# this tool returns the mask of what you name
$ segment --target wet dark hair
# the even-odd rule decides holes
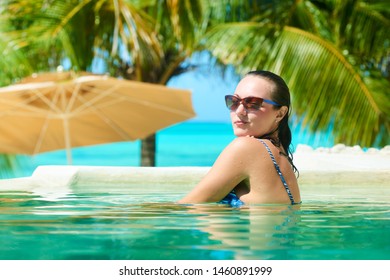
[[[273,131],[269,134],[263,135],[259,138],[270,139],[275,145],[280,146],[281,144],[287,155],[288,159],[293,168],[294,172],[299,172],[293,163],[293,156],[290,147],[292,140],[292,134],[288,123],[291,110],[291,103],[290,92],[288,87],[285,81],[279,76],[269,71],[261,70],[249,71],[245,76],[251,75],[260,77],[269,81],[273,83],[274,87],[273,92],[271,92],[271,99],[282,106],[273,105],[274,107],[279,108],[283,106],[287,106],[288,110],[282,120],[280,121],[277,129],[278,133],[278,139],[272,139],[271,136],[275,131]]]

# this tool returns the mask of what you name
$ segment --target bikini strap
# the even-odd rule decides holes
[[[289,188],[281,171],[278,164],[277,163],[272,152],[268,146],[263,140],[259,139],[259,140],[265,147],[271,158],[277,172],[279,176],[288,195],[292,205],[296,204]]]

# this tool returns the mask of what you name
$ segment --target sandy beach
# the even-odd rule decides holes
[[[298,181],[302,190],[308,190],[311,192],[315,192],[314,188],[325,187],[325,189],[332,187],[352,188],[357,186],[365,188],[390,188],[390,145],[380,149],[371,148],[364,152],[359,146],[350,147],[340,144],[330,148],[320,148],[314,149],[306,145],[298,145],[296,152],[294,154],[294,162],[299,171],[299,176]]]
[[[342,144],[338,144],[331,148],[320,148],[314,149],[307,145],[298,145],[298,146],[294,155],[294,162],[302,172],[311,171],[388,171],[390,174],[390,145],[380,149],[371,148],[365,151],[358,146],[349,147]]]

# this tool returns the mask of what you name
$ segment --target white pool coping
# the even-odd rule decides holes
[[[47,196],[59,196],[71,192],[113,192],[126,190],[133,192],[139,190],[152,192],[161,189],[177,192],[186,192],[196,185],[211,167],[128,167],[106,166],[82,166],[52,165],[50,166],[39,166],[30,177],[26,177],[0,180],[0,191],[29,191]],[[341,147],[329,149],[321,149],[313,150],[309,147],[301,146],[294,154],[294,162],[299,170],[299,183],[302,188],[321,185],[326,186],[360,186],[390,188],[390,149],[375,150],[364,152],[355,147],[347,149]]]

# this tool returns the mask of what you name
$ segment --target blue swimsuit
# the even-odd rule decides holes
[[[263,140],[259,139],[260,142],[264,145],[272,160],[275,168],[279,176],[280,177],[284,187],[290,200],[292,205],[296,204],[300,203],[296,203],[286,182],[284,177],[275,159],[273,154],[268,146]],[[234,207],[238,207],[244,205],[244,203],[238,198],[236,194],[232,190],[226,197],[222,199],[219,203],[226,204],[228,204]]]

